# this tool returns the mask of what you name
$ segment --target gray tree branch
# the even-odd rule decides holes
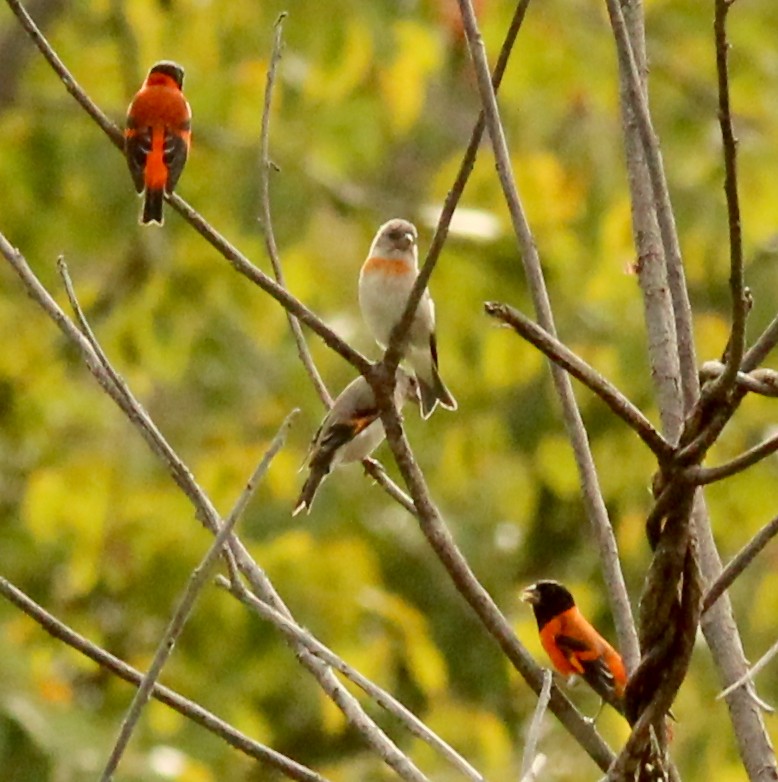
[[[166,687],[155,683],[152,689],[151,696],[225,741],[239,751],[279,771],[291,779],[301,782],[328,782],[324,777],[280,753],[253,740],[205,709]],[[54,638],[66,644],[123,680],[138,687],[143,679],[143,674],[91,642],[58,620],[6,579],[0,576],[0,594],[32,619]]]
[[[666,187],[658,145],[651,126],[647,103],[644,76],[646,70],[642,3],[636,0],[622,4],[607,0],[618,54],[628,167],[633,198],[633,213],[644,217],[634,225],[639,258],[639,277],[643,291],[650,337],[652,374],[658,387],[658,399],[666,436],[673,442],[678,438],[685,411],[690,410],[698,394],[690,311]],[[740,750],[751,779],[775,779],[775,759],[760,715],[750,700],[735,692],[728,701]],[[724,682],[733,682],[745,673],[745,656],[728,600],[725,596],[703,619],[703,630]],[[699,542],[700,562],[704,578],[709,582],[714,581],[722,569],[703,498],[698,492],[692,513]],[[753,370],[775,344],[778,337],[778,318],[746,355],[741,370]],[[666,301],[662,300],[662,270],[656,268],[664,261],[667,269],[668,285],[672,293],[673,336]],[[658,246],[651,230],[652,225],[660,226],[662,241]],[[673,496],[673,491],[666,491],[663,496]],[[661,245],[662,257],[656,254]]]
[[[224,546],[275,456],[285,443],[287,433],[298,411],[294,410],[287,416],[261,460],[248,480],[244,489],[202,560],[193,572],[165,631],[159,641],[150,665],[128,709],[121,726],[119,734],[101,775],[101,782],[110,782],[140,718],[143,709],[193,610],[197,599],[211,574],[217,559],[223,552]]]
[[[517,333],[541,351],[552,361],[581,382],[594,393],[620,418],[635,432],[652,451],[660,462],[664,461],[672,455],[674,449],[656,430],[640,410],[611,383],[561,342],[514,308],[495,302],[487,302],[484,307],[487,313],[513,328]]]
[[[226,589],[239,600],[248,606],[260,616],[274,625],[287,637],[302,644],[310,652],[354,683],[376,702],[405,725],[410,732],[425,742],[462,773],[475,782],[483,782],[483,776],[411,712],[392,696],[355,670],[290,618],[256,597],[237,579],[229,580],[221,576],[217,578],[217,584]]]
[[[552,378],[561,403],[566,429],[572,445],[581,484],[585,508],[596,539],[607,590],[622,653],[628,670],[632,670],[639,656],[634,621],[618,554],[618,548],[602,495],[587,435],[568,374],[550,361]],[[552,311],[537,249],[517,189],[494,90],[491,82],[486,54],[470,0],[458,0],[469,50],[474,66],[485,119],[496,161],[497,171],[517,238],[527,280],[540,326],[554,337],[556,332]]]
[[[723,570],[718,578],[709,588],[704,598],[702,608],[703,614],[708,611],[743,572],[778,532],[778,515],[769,522],[734,556]]]

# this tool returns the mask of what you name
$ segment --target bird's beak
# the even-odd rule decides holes
[[[521,593],[520,597],[521,601],[525,602],[531,605],[537,604],[539,597],[538,591],[534,585],[532,585],[524,589]]]
[[[411,232],[406,232],[403,236],[403,240],[402,244],[404,249],[407,249],[413,246],[415,242],[415,238]]]

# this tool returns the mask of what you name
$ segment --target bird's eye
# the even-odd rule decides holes
[[[390,231],[388,235],[391,240],[394,241],[399,241],[402,237],[402,232],[398,230],[395,229]]]

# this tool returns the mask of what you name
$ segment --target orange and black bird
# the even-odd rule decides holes
[[[584,617],[577,607],[569,590],[554,580],[542,580],[522,590],[521,599],[532,606],[538,626],[541,642],[557,671],[565,676],[580,675],[603,700],[624,714],[624,693],[627,680],[626,672],[621,656],[597,631]]]
[[[191,110],[182,90],[184,69],[173,61],[161,61],[152,66],[141,88],[134,97],[128,109],[125,133],[125,153],[136,191],[144,194],[144,205],[140,220],[142,224],[163,224],[163,195],[172,193],[182,172],[190,148],[191,128]]]

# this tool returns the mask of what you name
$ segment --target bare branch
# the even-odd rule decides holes
[[[742,361],[741,370],[745,372],[750,372],[757,368],[772,350],[778,342],[778,316],[776,316],[750,349],[746,353]]]
[[[776,516],[757,533],[731,560],[708,590],[704,598],[702,609],[703,614],[709,610],[736,579],[748,566],[778,532],[778,516]]]
[[[211,574],[212,568],[222,551],[224,545],[269,467],[274,457],[283,446],[292,421],[299,411],[293,410],[286,418],[247,483],[230,514],[223,524],[206,554],[193,572],[176,609],[156,648],[152,661],[125,715],[119,734],[100,778],[102,782],[110,782],[140,718],[142,711],[194,608],[196,600]]]
[[[420,781],[425,779],[411,762],[364,712],[356,699],[342,686],[328,666],[307,648],[303,638],[290,633],[287,638],[301,664],[313,674],[324,691],[343,712],[354,728],[363,736],[374,751],[403,779]],[[242,573],[247,579],[253,592],[261,602],[273,608],[275,612],[293,622],[293,616],[266,575],[248,553],[240,541],[233,535],[229,542],[234,556]],[[385,692],[383,699],[388,703],[392,698]],[[232,584],[239,584],[238,579],[233,579]],[[354,671],[354,681],[360,675]],[[325,648],[317,640],[316,645]],[[334,653],[328,652],[335,658]]]
[[[262,221],[267,251],[277,283],[287,289],[273,227],[269,188],[270,174],[274,167],[269,154],[269,137],[272,97],[277,67],[281,57],[283,23],[286,17],[285,11],[278,18],[275,25],[274,42],[268,69],[262,118],[260,144],[260,180]],[[297,318],[287,310],[287,316],[300,359],[319,397],[326,408],[331,408],[333,399],[314,363]],[[377,460],[367,459],[362,462],[367,473],[394,499],[413,514],[415,512],[407,495],[390,479]]]
[[[275,278],[279,285],[286,289],[286,284],[273,228],[270,200],[270,174],[274,167],[270,159],[269,150],[269,141],[270,119],[273,90],[277,68],[281,55],[283,23],[287,15],[284,11],[276,21],[273,47],[267,72],[264,102],[261,125],[260,146],[260,172],[261,218],[267,252],[273,268]],[[331,408],[333,401],[314,363],[298,321],[287,309],[287,317],[300,359],[320,398],[326,407]]]
[[[705,456],[711,447],[715,444],[726,425],[731,419],[732,415],[739,400],[728,402],[720,403],[713,402],[714,409],[709,409],[709,414],[705,425],[701,428],[690,426],[688,422],[685,434],[690,438],[677,454],[677,462],[681,465],[698,464]],[[698,420],[702,419],[704,415],[703,406],[698,406],[695,410]]]
[[[620,563],[616,541],[601,491],[587,435],[569,378],[565,371],[551,362],[551,374],[561,403],[565,424],[577,464],[585,508],[596,538],[606,586],[622,653],[628,670],[632,670],[639,660],[639,651],[632,612]],[[497,171],[519,246],[525,273],[539,324],[550,334],[556,337],[556,329],[538,252],[517,189],[494,90],[489,77],[489,69],[483,42],[479,32],[471,0],[458,0],[463,25],[476,76],[487,127],[495,156]]]
[[[668,520],[652,562],[641,601],[641,645],[644,655],[638,668],[628,681],[625,694],[627,715],[633,729],[617,760],[609,770],[608,779],[614,782],[634,778],[634,772],[639,766],[651,763],[654,778],[665,778],[660,772],[666,770],[671,777],[676,774],[667,754],[666,716],[687,672],[699,624],[702,586],[697,560],[691,515],[694,499],[694,492],[688,492],[684,500]],[[682,584],[678,598],[678,583]]]
[[[632,428],[657,457],[660,462],[669,458],[675,450],[653,426],[638,408],[613,385],[560,341],[533,322],[519,311],[507,305],[495,302],[486,302],[485,307],[487,314],[497,318],[512,327],[516,332],[546,355],[549,359],[576,378],[605,402],[614,413]]]
[[[697,398],[699,391],[696,368],[691,309],[673,212],[658,140],[653,128],[645,91],[643,87],[623,13],[620,0],[605,0],[614,35],[621,77],[643,148],[644,159],[655,203],[657,224],[659,228],[672,300],[676,331],[676,345],[680,363],[680,376],[686,411],[690,410]]]
[[[778,642],[776,642],[752,667],[745,676],[735,682],[715,697],[718,700],[725,698],[735,690],[747,684],[753,684],[753,680],[758,673],[778,654]],[[768,707],[765,709],[773,713],[774,709],[762,701],[760,701],[763,708]]]
[[[407,301],[405,311],[393,330],[383,360],[388,372],[393,373],[400,361],[416,309],[435,267],[448,235],[449,225],[473,168],[485,126],[485,116],[482,109],[475,125],[454,182],[447,195],[423,265]],[[499,88],[512,50],[524,19],[529,0],[519,0],[499,55],[492,79],[495,90]],[[365,469],[391,496],[413,515],[418,515],[411,499],[389,479],[379,462],[369,459],[362,462]]]
[[[3,29],[0,38],[0,73],[4,74],[0,86],[0,113],[4,113],[17,100],[21,81],[31,53],[24,28],[19,25],[10,25]],[[40,28],[47,28],[57,22],[66,6],[65,0],[29,0],[28,5]]]
[[[241,582],[236,580],[229,581],[223,577],[217,577],[217,584],[226,589],[235,597],[277,628],[288,638],[303,645],[306,649],[353,682],[389,713],[398,719],[414,735],[424,741],[461,772],[476,782],[483,782],[483,776],[412,713],[391,695],[354,669],[299,625],[249,592]]]
[[[382,464],[377,460],[369,457],[361,462],[366,473],[376,481],[386,492],[390,496],[407,511],[412,515],[416,516],[417,512],[412,500],[400,487],[389,478]]]
[[[699,467],[692,468],[686,471],[686,478],[692,483],[699,485],[704,485],[719,481],[743,471],[763,460],[778,451],[778,434],[771,437],[728,462],[718,466],[709,468]]]
[[[205,709],[164,686],[155,683],[151,693],[152,697],[219,737],[239,751],[277,770],[291,779],[301,782],[326,782],[325,778],[282,754],[251,739]],[[52,637],[66,644],[123,680],[137,687],[144,677],[141,673],[72,630],[46,611],[6,579],[0,576],[0,594],[30,617]]]
[[[721,130],[725,173],[724,186],[727,204],[730,247],[730,274],[729,283],[731,295],[732,323],[726,358],[726,370],[717,381],[712,393],[725,395],[734,385],[736,376],[741,364],[745,348],[745,333],[748,305],[744,282],[741,223],[737,178],[737,153],[730,106],[728,62],[729,45],[726,30],[726,21],[730,4],[729,0],[715,0],[714,28],[717,72],[719,111],[719,122]]]
[[[278,301],[283,307],[317,334],[325,344],[339,354],[363,375],[369,374],[372,364],[366,358],[347,343],[301,302],[249,261],[244,255],[220,234],[195,210],[174,192],[166,197],[173,208],[181,214],[199,234],[209,242],[227,261],[236,270]]]
[[[7,0],[8,5],[19,20],[25,30],[59,77],[67,90],[102,129],[117,148],[123,151],[124,145],[124,138],[120,129],[91,101],[83,90],[77,83],[43,35],[23,6],[18,0]]]
[[[392,331],[384,358],[388,371],[394,372],[405,350],[412,321],[424,291],[428,284],[448,235],[450,223],[473,168],[485,127],[485,113],[481,109],[454,182],[446,197],[439,219],[424,262],[413,288],[410,293],[402,316]],[[491,81],[494,91],[498,90],[529,4],[529,0],[519,0],[501,48]]]
[[[553,672],[546,668],[543,672],[543,683],[526,738],[522,761],[521,774],[520,778],[522,782],[530,782],[534,779],[533,770],[536,759],[536,752],[543,720],[549,702],[553,680]]]
[[[653,192],[631,96],[629,80],[623,68],[619,70],[619,90],[625,154],[631,204],[633,241],[638,254],[635,268],[643,304],[649,362],[664,436],[674,445],[678,442],[685,419],[681,386],[674,307],[669,288],[667,268],[657,220]],[[625,21],[642,87],[645,91],[648,73],[645,50],[645,28],[642,2],[629,2],[623,6]]]
[[[772,398],[778,397],[778,375],[776,371],[764,368],[753,369],[750,373],[736,372],[735,383],[740,391],[747,391],[755,394]],[[701,382],[720,377],[727,366],[717,361],[708,361],[703,364],[699,372]]]

